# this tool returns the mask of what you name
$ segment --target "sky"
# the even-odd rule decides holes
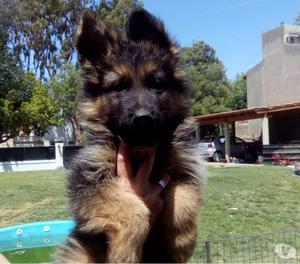
[[[262,60],[262,33],[277,27],[282,23],[289,24],[294,24],[295,19],[300,12],[300,0],[144,0],[144,7],[150,12],[163,20],[167,29],[181,46],[190,46],[198,40],[202,40],[214,48],[218,57],[224,64],[227,76],[233,80],[237,73],[246,72],[255,65]]]

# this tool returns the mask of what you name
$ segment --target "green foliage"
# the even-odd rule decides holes
[[[127,21],[128,16],[131,10],[135,8],[142,7],[142,3],[138,0],[113,0],[109,1],[105,0],[101,0],[99,5],[95,9],[97,14],[101,16],[105,21],[117,27],[120,31],[124,31]]]
[[[228,95],[227,105],[230,109],[234,110],[238,110],[247,108],[247,85],[246,81],[245,74],[241,73],[237,74],[235,79],[231,84],[231,90],[229,96]]]
[[[77,116],[75,99],[80,80],[80,72],[65,62],[70,62],[75,55],[74,38],[76,27],[81,9],[87,7],[92,9],[105,20],[120,29],[124,30],[128,15],[131,9],[143,5],[139,0],[103,0],[99,1],[89,0],[56,0],[52,1],[34,0],[30,1],[24,0],[0,0],[0,117],[0,128],[1,142],[17,135],[21,131],[28,133],[33,129],[37,135],[42,135],[50,125],[57,125],[68,122],[72,125],[77,141],[81,135]],[[45,76],[53,79],[47,82],[47,88],[30,73],[26,74],[23,68],[23,64],[27,66],[27,72],[33,69],[41,80]]]
[[[198,41],[191,46],[193,47],[183,47],[181,50],[181,63],[186,66],[206,65],[209,64],[217,63],[219,64],[220,62],[216,56],[216,53],[214,49],[204,42],[202,41]]]
[[[11,51],[7,46],[7,34],[2,30],[0,30],[0,102],[0,143],[3,142],[16,135],[19,130],[24,127],[22,101],[28,100],[31,96],[31,88],[32,80],[31,76],[26,76],[23,71],[21,66],[17,58]]]
[[[35,80],[33,74],[28,73],[23,75],[23,80],[18,83],[20,88],[24,87],[23,84],[28,85],[30,92],[30,97],[25,98],[22,93],[20,93],[18,89],[13,88],[8,90],[6,95],[0,98],[0,113],[1,117],[0,124],[0,142],[4,142],[9,139],[19,134],[21,131],[27,134],[33,131],[37,135],[43,135],[51,125],[58,125],[62,123],[57,114],[59,109],[55,105],[52,97],[44,85],[42,85],[40,81]]]
[[[30,88],[31,80],[26,80],[21,64],[17,57],[8,47],[7,44],[8,37],[7,33],[0,29],[0,62],[1,60],[0,67],[0,98],[5,97],[10,90],[14,90],[18,96],[19,101],[15,103],[19,103],[23,100],[25,100],[30,97]],[[20,83],[23,83],[21,88]]]
[[[50,1],[38,0],[0,0],[0,26],[4,27],[9,34],[9,38],[10,44],[18,55],[24,60],[28,70],[33,67],[40,77],[46,76],[50,77],[54,75],[62,68],[65,63],[70,62],[75,55],[74,44],[74,38],[80,12],[84,7],[88,7],[94,10],[106,20],[124,30],[126,18],[130,9],[142,5],[138,0],[103,0],[99,1],[89,0],[54,0]]]
[[[80,141],[80,131],[79,122],[77,117],[76,106],[76,95],[79,87],[81,83],[81,75],[80,71],[70,64],[67,64],[64,71],[61,72],[52,78],[49,83],[49,87],[52,91],[54,98],[55,104],[60,110],[60,114],[64,122],[68,122],[72,125],[74,137],[75,137],[77,142]]]
[[[53,99],[46,88],[42,85],[40,81],[37,81],[32,73],[25,73],[18,59],[12,51],[8,48],[6,35],[0,29],[0,62],[1,60],[0,69],[0,143],[5,141],[19,134],[20,131],[27,133],[33,130],[36,134],[40,135],[46,132],[47,128],[51,125],[55,125],[61,123],[57,115],[58,111],[58,107],[55,107]]]
[[[29,119],[25,121],[30,128],[30,129],[34,131],[36,135],[41,136],[47,132],[49,126],[54,125],[60,125],[63,121],[58,117],[58,113],[59,109],[55,103],[53,96],[49,92],[45,86],[38,81],[35,82],[30,100],[23,102],[22,107],[24,110],[25,116]]]
[[[9,23],[2,22],[8,27],[10,44],[24,61],[28,69],[33,66],[35,72],[39,72],[42,77],[46,72],[50,77],[61,66],[63,61],[71,59],[71,54],[73,45],[74,27],[77,20],[79,11],[82,8],[81,1],[75,0],[55,0],[51,1],[35,0],[30,1],[24,0],[2,0],[0,8],[5,13],[12,14],[6,19],[10,19]]]
[[[77,91],[81,83],[81,75],[80,71],[70,64],[67,64],[64,71],[60,73],[53,77],[50,81],[50,87],[53,93],[55,102],[58,106],[61,111],[61,114],[64,119],[67,120],[73,117],[76,109],[76,97]]]
[[[229,110],[226,104],[226,101],[230,90],[230,85],[226,77],[224,67],[215,54],[215,50],[205,43],[200,40],[191,47],[182,48],[180,61],[183,66],[184,67],[192,87],[190,96],[190,100],[192,107],[193,114],[197,115],[213,113]]]
[[[49,126],[61,124],[61,119],[57,116],[58,109],[54,102],[53,98],[44,85],[42,85],[40,81],[35,80],[33,74],[29,73],[23,76],[24,80],[20,81],[18,85],[22,88],[24,83],[29,86],[30,92],[30,97],[24,98],[18,89],[9,89],[6,95],[0,98],[0,113],[1,117],[0,126],[0,142],[4,142],[9,139],[19,134],[21,131],[28,134],[32,131],[37,135],[42,136],[47,130]]]

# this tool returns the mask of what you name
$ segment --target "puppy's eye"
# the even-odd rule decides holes
[[[157,76],[153,75],[146,77],[146,86],[150,88],[151,89],[164,90],[165,88],[164,82],[163,79],[162,79]]]
[[[118,83],[112,86],[111,89],[117,91],[119,91],[126,90],[128,87],[126,83],[120,82],[122,83]]]
[[[125,79],[120,79],[119,81],[111,85],[109,88],[110,91],[121,91],[129,89],[130,85],[130,84],[129,80]]]

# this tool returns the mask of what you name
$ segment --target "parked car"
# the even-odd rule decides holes
[[[216,162],[219,162],[225,159],[225,136],[216,136],[214,137],[210,137],[200,140],[198,147],[201,156],[211,159]],[[255,143],[249,143],[237,137],[230,137],[230,144],[231,156],[248,162],[255,162],[258,156],[257,152],[257,148]]]

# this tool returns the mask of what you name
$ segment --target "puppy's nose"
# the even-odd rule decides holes
[[[150,112],[146,110],[142,109],[137,111],[136,112],[134,116],[134,125],[142,127],[147,127],[152,126],[153,122],[153,118]]]

